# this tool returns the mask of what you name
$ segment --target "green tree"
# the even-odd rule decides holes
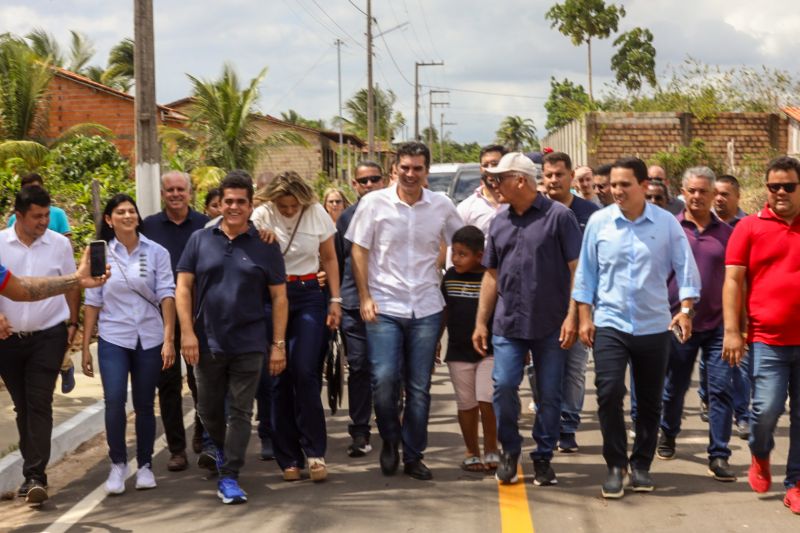
[[[381,89],[377,84],[374,90],[375,138],[390,142],[397,128],[402,127],[402,115],[393,112],[393,107],[396,101],[396,96],[393,91]],[[357,135],[363,139],[367,138],[368,129],[367,112],[367,89],[361,89],[343,105],[348,117],[340,117],[343,121],[345,131]]]
[[[571,121],[580,117],[586,112],[592,109],[592,105],[589,96],[582,85],[574,83],[565,78],[561,83],[552,76],[550,82],[551,89],[547,100],[544,105],[547,114],[546,130],[551,131],[565,125]]]
[[[281,119],[286,122],[298,125],[322,130],[325,129],[325,122],[321,119],[308,119],[302,116],[293,109],[290,109],[286,112],[281,112]]]
[[[134,41],[130,38],[125,38],[110,49],[107,67],[104,71],[101,78],[101,82],[107,85],[121,90],[127,92],[132,88],[134,81]]]
[[[616,76],[616,84],[625,86],[629,92],[638,93],[644,82],[654,88],[658,85],[655,70],[655,64],[656,50],[652,43],[653,35],[650,30],[637,27],[621,35],[614,41],[614,45],[618,47],[617,52],[612,56],[611,66]]]
[[[88,68],[88,64],[94,55],[95,51],[92,41],[84,34],[75,30],[71,30],[69,54],[64,54],[58,42],[52,34],[41,28],[36,28],[25,37],[30,43],[31,50],[42,59],[48,59],[54,65],[83,75]]]
[[[496,133],[496,138],[497,142],[507,147],[509,151],[520,151],[527,148],[536,149],[539,145],[536,129],[533,120],[520,117],[521,116],[507,116],[501,123]]]
[[[41,61],[37,55],[31,51],[24,41],[9,34],[1,34],[0,39],[0,140],[34,140],[44,133],[47,117],[47,89],[53,73],[47,60]]]
[[[555,4],[546,13],[545,18],[551,22],[551,26],[570,39],[573,45],[578,46],[585,43],[587,46],[588,64],[589,100],[593,101],[592,78],[592,39],[604,39],[617,31],[620,18],[624,17],[626,13],[623,6],[607,5],[604,0],[564,0],[563,4]]]

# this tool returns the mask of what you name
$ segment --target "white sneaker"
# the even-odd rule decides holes
[[[151,489],[157,486],[150,463],[139,468],[136,473],[136,480],[135,489],[140,490]]]
[[[105,484],[105,489],[108,494],[121,494],[125,492],[125,481],[128,475],[128,467],[126,463],[113,463],[107,480]]]

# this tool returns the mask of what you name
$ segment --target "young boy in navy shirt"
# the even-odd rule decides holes
[[[492,404],[493,384],[492,380],[493,360],[491,353],[484,358],[473,347],[471,339],[478,307],[481,282],[485,269],[482,264],[485,236],[476,226],[465,226],[455,233],[452,240],[452,267],[445,273],[441,288],[446,303],[445,320],[448,336],[446,360],[456,396],[459,423],[467,450],[461,467],[468,472],[492,473],[496,470],[499,459],[497,451],[496,422]],[[478,430],[479,420],[482,424],[484,439],[484,459],[481,459]]]

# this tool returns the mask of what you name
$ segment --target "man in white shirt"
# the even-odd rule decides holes
[[[0,297],[0,314],[11,328],[0,334],[0,374],[14,402],[25,480],[17,493],[31,503],[40,503],[47,498],[47,477],[45,471],[50,455],[53,391],[66,349],[76,333],[80,300],[80,290],[76,283],[64,296],[54,296],[34,303],[19,303]],[[17,193],[15,201],[15,224],[0,232],[0,257],[4,266],[18,275],[31,276],[64,276],[76,272],[71,244],[67,238],[49,229],[50,196],[41,187],[25,187]]]
[[[481,178],[481,184],[474,193],[464,200],[457,206],[457,210],[465,225],[472,225],[477,227],[487,236],[489,225],[499,211],[507,208],[507,204],[500,203],[496,192],[486,182],[486,169],[495,167],[507,151],[503,145],[489,145],[482,148],[479,155]]]
[[[383,443],[380,459],[381,469],[385,475],[394,475],[399,465],[399,444],[402,439],[404,472],[415,479],[431,480],[432,474],[422,461],[427,442],[427,429],[430,401],[431,372],[442,318],[443,300],[439,287],[440,280],[436,264],[442,241],[449,245],[453,234],[464,225],[451,201],[443,195],[432,193],[424,188],[430,165],[430,152],[423,143],[411,142],[399,146],[397,154],[398,182],[386,189],[374,192],[362,198],[345,237],[353,243],[351,254],[352,266],[359,294],[361,315],[366,324],[368,355],[372,369],[373,397],[378,427]],[[401,384],[405,385],[405,405],[401,422],[398,405]]]

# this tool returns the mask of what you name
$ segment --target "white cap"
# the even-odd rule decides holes
[[[492,174],[500,174],[508,172],[516,172],[524,174],[533,178],[537,177],[538,173],[534,162],[521,152],[511,152],[503,155],[497,166],[493,167],[485,168],[485,172]]]

